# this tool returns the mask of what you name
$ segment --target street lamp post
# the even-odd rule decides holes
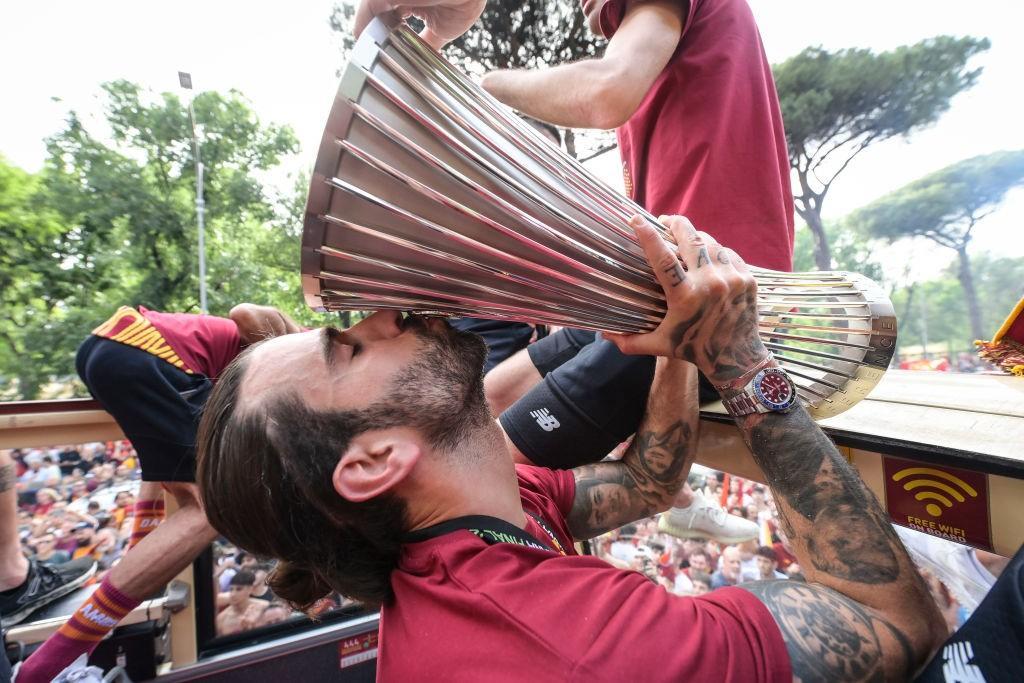
[[[205,205],[203,187],[204,189],[204,169],[201,159],[201,148],[196,128],[192,97],[189,98],[188,109],[192,133],[196,172],[196,198],[195,202],[198,228],[198,245],[200,309],[202,313],[208,313],[206,284],[205,241]],[[191,73],[178,72],[180,86],[184,89],[192,90]]]

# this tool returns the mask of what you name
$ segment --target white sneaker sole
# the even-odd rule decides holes
[[[707,539],[714,540],[722,544],[728,545],[742,543],[757,538],[757,533],[738,536],[730,536],[711,534],[698,529],[677,527],[670,522],[667,513],[659,517],[658,530],[681,539]]]

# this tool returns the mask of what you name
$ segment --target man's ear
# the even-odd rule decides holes
[[[353,439],[334,470],[332,483],[339,495],[352,502],[362,502],[392,490],[407,477],[423,453],[423,445],[412,430],[400,428],[366,431]]]

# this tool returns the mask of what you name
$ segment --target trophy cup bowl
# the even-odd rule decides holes
[[[397,309],[435,315],[479,317],[636,334],[654,329],[666,312],[665,298],[627,221],[638,213],[668,235],[652,215],[605,184],[452,66],[404,24],[390,25],[376,18],[357,41],[339,87],[318,153],[305,212],[302,246],[302,282],[307,304],[320,311]],[[896,320],[891,302],[873,281],[851,272],[786,273],[751,267],[757,283],[760,336],[797,385],[797,393],[815,420],[839,414],[867,395],[883,375],[896,348]]]

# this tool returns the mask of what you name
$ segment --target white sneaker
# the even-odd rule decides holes
[[[681,538],[708,538],[723,544],[737,544],[757,538],[760,529],[756,523],[728,513],[707,499],[700,492],[694,492],[694,497],[690,506],[686,508],[674,507],[660,516],[658,525],[659,531]]]

